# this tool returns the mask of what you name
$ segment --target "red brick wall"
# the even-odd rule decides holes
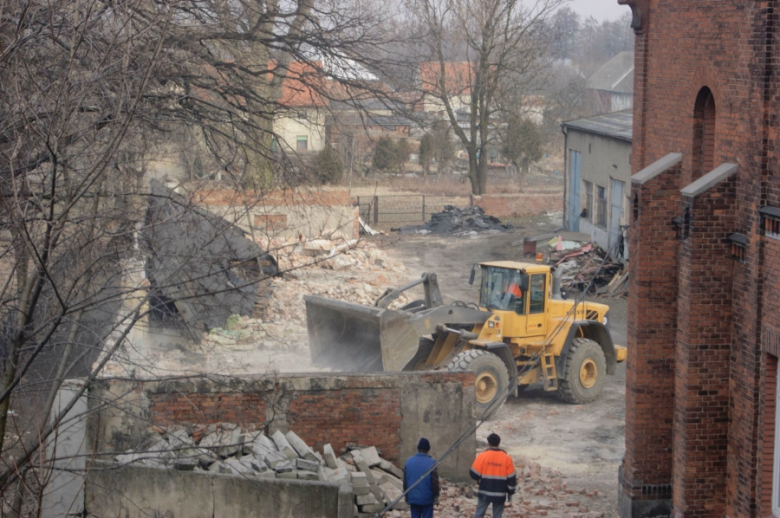
[[[680,245],[679,268],[679,285],[676,357],[674,438],[673,449],[673,499],[675,514],[679,516],[723,516],[726,499],[726,478],[729,412],[729,380],[730,368],[733,260],[725,237],[733,228],[735,196],[735,177],[733,176],[696,197],[683,199],[683,215],[689,222],[683,230],[685,236]]]
[[[631,227],[629,237],[632,254],[630,268],[628,310],[628,356],[626,376],[626,451],[624,465],[625,484],[621,491],[635,499],[656,499],[658,495],[642,489],[641,485],[672,485],[672,455],[671,450],[673,417],[675,352],[678,288],[676,275],[679,243],[671,220],[680,214],[680,168],[678,164],[642,185],[634,182],[632,188]]]
[[[697,94],[704,86],[712,90],[716,107],[714,165],[728,162],[740,164],[735,188],[736,204],[730,231],[748,235],[744,262],[732,263],[732,278],[716,286],[705,279],[693,280],[700,270],[689,270],[685,298],[719,289],[732,299],[730,326],[718,318],[726,308],[713,308],[714,317],[706,318],[710,308],[689,306],[689,316],[681,316],[681,321],[702,327],[717,335],[717,343],[729,342],[728,352],[719,347],[707,353],[718,363],[728,356],[728,425],[718,423],[711,437],[702,436],[695,420],[701,418],[694,408],[696,382],[677,383],[687,395],[678,394],[681,406],[676,419],[680,436],[674,446],[681,454],[674,477],[677,514],[741,517],[758,517],[759,460],[766,418],[762,398],[767,388],[762,373],[767,365],[760,338],[779,312],[770,310],[770,292],[777,293],[773,278],[780,269],[780,253],[760,234],[758,208],[766,204],[780,207],[780,156],[777,152],[779,138],[777,121],[778,105],[778,2],[768,1],[620,0],[642,11],[642,26],[636,38],[634,120],[632,168],[635,173],[671,151],[684,155],[679,175],[680,187],[693,181],[694,109]],[[644,452],[632,445],[631,430],[641,427],[646,392],[632,390],[628,376],[626,477],[631,469],[640,481],[641,464],[651,465],[657,450],[651,447]],[[723,383],[719,373],[715,388],[701,388],[701,407],[723,413]],[[653,268],[652,261],[645,261],[635,251],[654,244],[649,240],[632,249],[632,276],[643,277],[642,269]],[[705,345],[703,340],[696,343],[693,351],[683,350],[677,368],[681,369],[706,355],[697,346]],[[723,470],[723,432],[726,428],[726,483],[713,482]],[[651,393],[664,390],[668,382],[660,378],[656,385],[641,388]],[[640,298],[642,285],[632,283],[629,300]],[[725,492],[725,503],[702,496],[719,491]],[[702,461],[715,463],[705,470],[708,476],[696,478],[693,473],[703,469]],[[639,314],[642,319],[659,319],[656,313]],[[700,312],[705,316],[699,324],[693,321]]]
[[[252,393],[152,393],[150,397],[150,403],[149,410],[151,421],[157,425],[164,426],[183,424],[207,425],[225,422],[238,424],[245,428],[253,428],[262,427],[266,421],[266,402],[260,395]]]
[[[351,390],[327,391],[295,394],[290,403],[288,421],[290,429],[294,431],[311,446],[321,452],[323,444],[330,443],[337,453],[349,443],[376,446],[387,459],[399,460],[400,430],[401,417],[400,412],[400,389],[378,390]]]
[[[758,481],[757,502],[758,516],[772,516],[772,495],[773,477],[775,430],[775,421],[778,359],[775,355],[766,354],[762,373],[763,389],[761,405],[763,411],[760,425],[761,435],[757,469],[759,476]]]

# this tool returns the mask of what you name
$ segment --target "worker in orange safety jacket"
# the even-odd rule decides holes
[[[489,449],[477,456],[470,470],[470,476],[479,482],[478,503],[474,518],[483,518],[489,505],[493,503],[493,518],[501,518],[506,502],[510,502],[516,486],[516,475],[514,465],[510,456],[498,447],[500,443],[500,438],[497,434],[493,433],[488,436]]]

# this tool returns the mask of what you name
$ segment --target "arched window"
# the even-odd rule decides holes
[[[716,113],[715,99],[709,87],[703,87],[699,92],[696,99],[694,110],[693,161],[693,180],[697,179],[710,171],[714,168],[715,129]]]

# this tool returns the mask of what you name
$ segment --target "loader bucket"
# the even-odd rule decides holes
[[[415,330],[407,323],[403,314],[392,310],[357,304],[314,296],[305,296],[308,334],[312,362],[316,365],[347,371],[377,372],[382,371],[401,371],[416,353],[419,345],[419,337]]]

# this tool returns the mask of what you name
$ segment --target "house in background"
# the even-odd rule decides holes
[[[283,85],[276,116],[272,125],[277,140],[273,147],[280,146],[286,151],[299,153],[317,152],[323,149],[325,144],[325,118],[328,101],[323,94],[325,85],[321,62],[308,63],[291,62]]]
[[[568,231],[591,234],[594,242],[617,258],[628,259],[627,239],[623,241],[622,250],[616,248],[623,230],[621,227],[628,224],[627,210],[630,196],[631,156],[633,115],[631,110],[627,110],[563,122],[562,126],[565,136],[565,155],[564,226]]]
[[[633,108],[634,86],[634,52],[625,51],[618,54],[602,66],[588,81],[588,88],[591,92],[598,113],[606,113],[629,109]]]

